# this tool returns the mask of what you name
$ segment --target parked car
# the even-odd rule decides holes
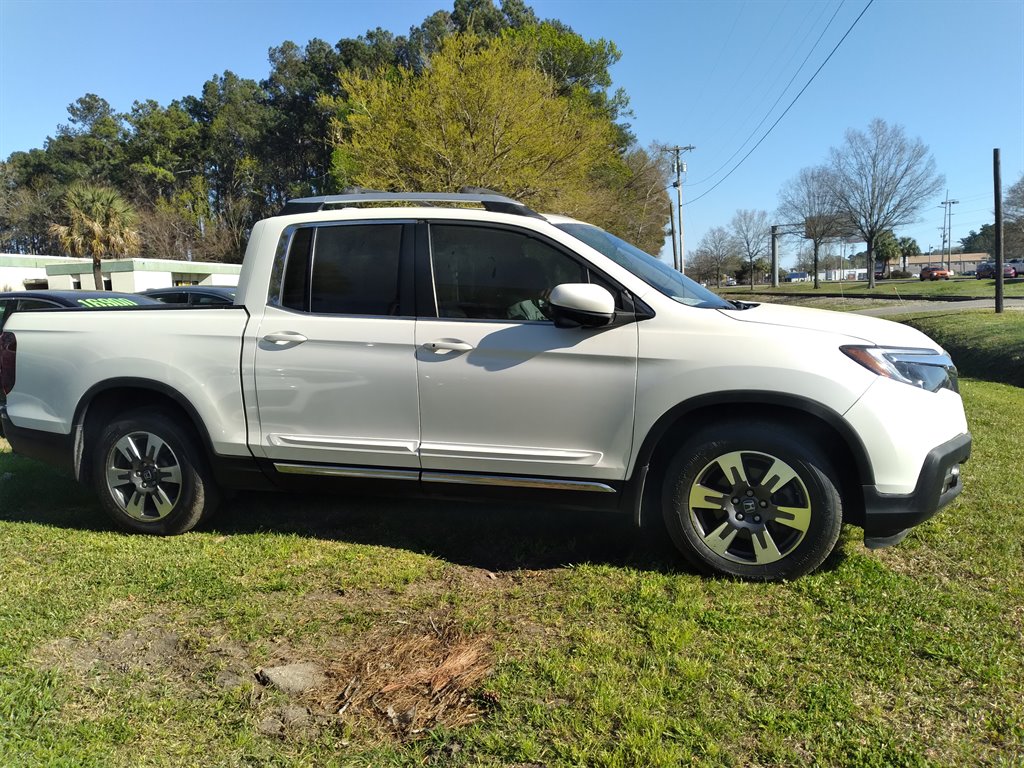
[[[1011,266],[1015,271],[1017,277],[1024,276],[1024,259],[1012,259],[1005,262],[1003,266]]]
[[[921,269],[920,280],[933,280],[931,281],[942,279],[948,280],[951,276],[952,272],[944,267],[940,266],[927,266]]]
[[[143,291],[138,294],[155,299],[163,303],[180,304],[187,304],[191,306],[233,305],[237,290],[235,287],[221,286],[202,286],[192,285],[150,289]]]
[[[996,275],[996,265],[993,263],[984,263],[979,265],[976,271],[975,279],[994,279]],[[1003,264],[1003,275],[1004,279],[1011,279],[1016,277],[1020,274],[1016,268],[1009,263]]]
[[[953,361],[931,338],[909,326],[870,317],[774,304],[726,300],[600,227],[562,216],[541,214],[496,193],[366,193],[293,200],[281,214],[255,223],[246,253],[235,306],[190,309],[148,308],[120,312],[18,313],[0,336],[1,388],[9,399],[0,409],[0,427],[16,453],[56,463],[90,486],[111,518],[126,530],[162,535],[186,532],[213,512],[222,489],[335,490],[338,499],[371,483],[407,495],[463,496],[621,511],[640,525],[662,519],[681,554],[702,571],[758,580],[790,579],[818,568],[835,546],[844,522],[861,526],[868,547],[891,546],[959,495],[971,442]]]
[[[26,290],[24,291],[0,292],[0,330],[2,330],[11,314],[17,311],[75,307],[112,308],[159,304],[156,300],[130,293],[99,291],[65,290]]]

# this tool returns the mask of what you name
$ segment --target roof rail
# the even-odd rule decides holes
[[[357,207],[361,204],[391,202],[414,203],[477,203],[487,211],[540,218],[544,217],[522,203],[489,190],[475,187],[463,187],[456,193],[414,192],[404,192],[400,193],[351,188],[342,194],[321,196],[289,200],[277,215],[286,215],[321,211],[327,208]]]

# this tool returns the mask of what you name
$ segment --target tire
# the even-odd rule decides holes
[[[668,466],[663,489],[663,513],[670,536],[684,557],[702,573],[731,576],[754,581],[777,581],[795,578],[815,570],[834,549],[842,527],[842,504],[834,470],[812,442],[779,424],[764,422],[743,423],[731,422],[701,429],[682,446]]]
[[[166,412],[145,410],[128,413],[105,428],[94,445],[92,471],[93,484],[102,506],[119,528],[127,531],[163,536],[180,534],[190,530],[213,511],[219,501],[219,495],[202,452],[191,432],[184,429]]]

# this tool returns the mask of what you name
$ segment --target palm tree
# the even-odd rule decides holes
[[[103,290],[101,259],[107,256],[125,256],[137,252],[140,244],[139,233],[135,228],[138,218],[131,206],[115,189],[80,183],[69,188],[65,198],[65,206],[69,224],[51,224],[50,233],[56,237],[62,249],[69,255],[92,258],[94,282],[97,290]]]

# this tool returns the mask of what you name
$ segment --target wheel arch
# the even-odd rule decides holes
[[[755,391],[731,391],[701,396],[678,404],[661,416],[647,434],[637,455],[634,475],[645,478],[642,496],[634,511],[637,524],[642,525],[648,516],[644,509],[659,498],[665,470],[673,455],[691,434],[710,425],[731,421],[770,420],[809,436],[828,457],[838,476],[844,502],[844,521],[862,525],[864,515],[863,498],[860,486],[874,483],[874,476],[865,446],[858,435],[840,414],[812,400],[792,394]]]
[[[215,455],[209,434],[198,412],[188,399],[175,389],[160,382],[146,379],[124,377],[109,380],[95,384],[83,395],[76,409],[73,425],[74,441],[73,467],[76,479],[83,483],[90,483],[90,463],[87,459],[88,448],[94,442],[105,425],[116,415],[147,407],[159,408],[181,418],[181,422],[192,434],[207,460],[212,460]]]

